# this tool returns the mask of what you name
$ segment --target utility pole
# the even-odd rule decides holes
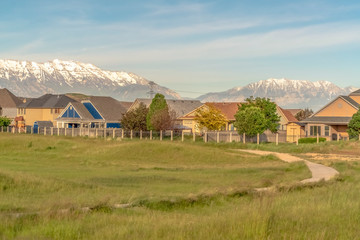
[[[154,99],[153,98],[155,94],[154,87],[156,85],[153,81],[149,81],[149,86],[150,88],[149,92],[146,93],[149,94],[150,99]]]

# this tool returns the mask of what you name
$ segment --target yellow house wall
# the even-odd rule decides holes
[[[350,98],[351,98],[356,101],[356,102],[360,104],[360,96],[350,96]]]
[[[316,114],[315,116],[319,116],[336,117],[352,117],[355,112],[356,114],[357,110],[351,106],[342,99],[337,99],[337,100]]]
[[[18,112],[18,116],[23,116],[25,121],[25,124],[28,125],[33,125],[35,121],[49,121],[53,122],[54,126],[56,125],[56,121],[55,120],[59,115],[59,113],[54,113],[55,112],[53,109],[53,114],[52,112],[51,114],[51,109],[31,109],[27,108],[25,114],[19,114]],[[64,109],[60,109],[60,113],[62,110]]]

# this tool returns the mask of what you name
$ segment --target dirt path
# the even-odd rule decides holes
[[[327,181],[339,174],[340,173],[336,170],[330,167],[325,166],[321,164],[314,163],[292,155],[285,153],[272,152],[268,151],[252,150],[240,150],[240,151],[261,155],[269,155],[271,154],[276,156],[280,159],[286,162],[289,162],[304,161],[307,166],[311,172],[312,173],[312,177],[308,179],[305,179],[301,181],[302,183],[317,182],[323,180]]]

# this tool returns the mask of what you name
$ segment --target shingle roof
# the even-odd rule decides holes
[[[91,120],[95,119],[93,117],[87,109],[82,103],[78,102],[71,102],[71,103],[75,109],[82,119],[87,120]]]
[[[360,89],[358,90],[357,90],[349,94],[349,96],[351,96],[360,95]]]
[[[303,110],[301,109],[283,109],[288,111],[294,116],[301,111]]]
[[[3,108],[15,108],[19,105],[22,104],[22,101],[8,90],[9,89],[4,88],[2,89],[0,89],[0,107]]]
[[[190,112],[199,107],[203,105],[199,100],[178,100],[166,99],[166,101],[170,111],[174,111],[175,113],[176,118],[179,118]],[[149,107],[152,101],[151,99],[145,99],[137,98],[134,103],[137,102],[141,102],[147,106],[145,107]]]
[[[317,123],[332,124],[347,125],[350,121],[353,118],[351,117],[320,117],[312,116],[314,117],[310,117],[300,122],[305,123]]]
[[[71,102],[75,101],[75,100],[63,94],[57,95],[50,94],[46,94],[42,96],[41,97],[32,99],[29,101],[20,105],[19,107],[26,108],[65,108],[69,102]]]
[[[207,102],[206,105],[211,105],[220,110],[225,116],[229,121],[231,121],[235,120],[235,115],[238,110],[238,105],[241,105],[241,102]]]
[[[130,102],[120,101],[119,102],[126,110],[126,111],[130,108],[133,103],[134,102]]]
[[[357,108],[359,108],[360,104],[358,103],[350,97],[348,96],[340,96],[340,97],[352,105]]]
[[[287,119],[289,123],[290,122],[298,122],[298,120],[292,115],[290,111],[283,109],[280,107],[279,108]]]
[[[122,119],[123,114],[127,113],[126,112],[126,108],[117,100],[111,97],[99,96],[92,96],[88,99],[105,119],[107,121],[118,121]]]

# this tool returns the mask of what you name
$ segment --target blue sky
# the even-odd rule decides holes
[[[74,60],[92,63],[104,69],[130,71],[168,87],[178,91],[183,96],[195,96],[211,91],[222,91],[230,88],[273,77],[316,81],[321,80],[328,80],[342,87],[350,85],[360,87],[359,75],[360,71],[360,3],[356,1],[316,1],[260,1],[162,1],[64,0],[60,1],[38,0],[2,0],[0,11],[0,58],[5,59],[28,60],[43,62],[55,59]]]

